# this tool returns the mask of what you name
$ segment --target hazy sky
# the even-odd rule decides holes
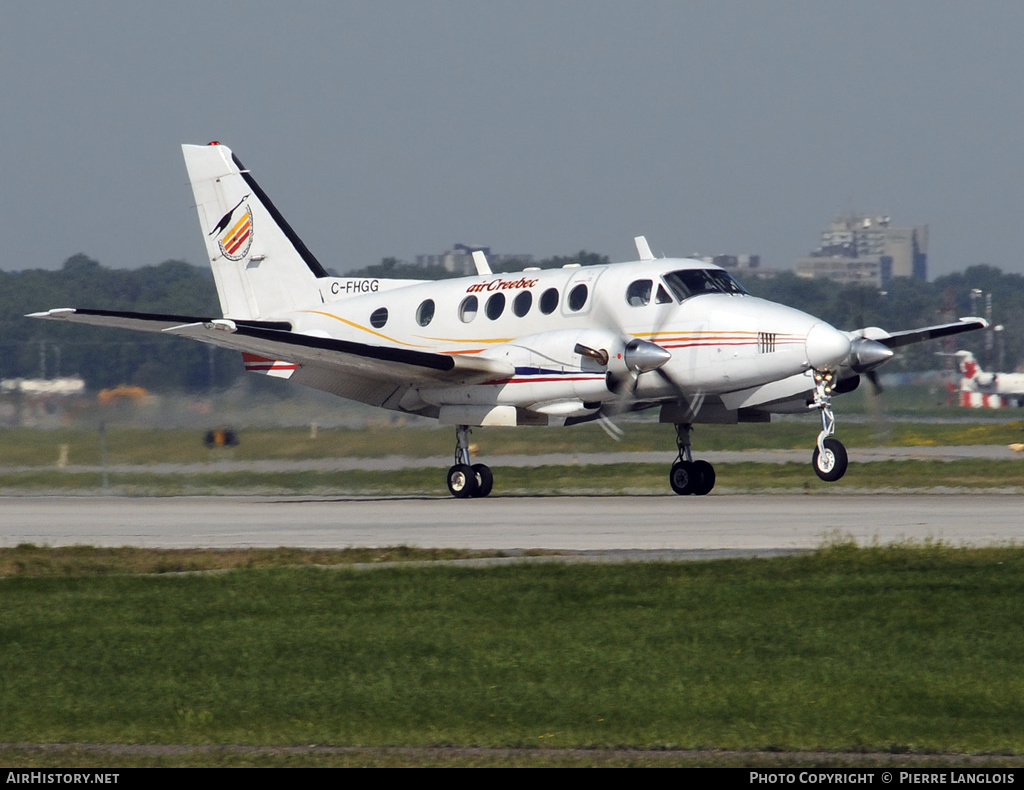
[[[656,254],[761,253],[764,266],[785,268],[817,245],[821,228],[842,212],[885,213],[899,226],[928,223],[932,277],[982,261],[1024,273],[1024,53],[1024,4],[1017,1],[683,2],[373,0],[369,2],[192,2],[0,0],[0,225],[3,269],[55,268],[80,251],[111,267],[133,267],[175,258],[201,264],[204,254],[179,144],[219,140],[233,148],[323,264],[341,270],[448,249],[455,242],[482,243],[501,253],[570,254],[582,248],[623,260],[635,257],[632,236],[646,233]]]

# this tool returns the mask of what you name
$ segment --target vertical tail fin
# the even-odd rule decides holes
[[[956,352],[955,355],[958,361],[958,366],[963,377],[969,380],[973,380],[980,377],[983,372],[981,369],[974,356],[970,351],[961,350]]]
[[[206,146],[182,145],[183,152],[224,317],[247,319],[265,319],[314,302],[320,298],[316,279],[329,276],[231,150],[217,142]]]

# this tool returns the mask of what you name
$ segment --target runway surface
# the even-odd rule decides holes
[[[170,548],[211,547],[221,548],[286,546],[332,548],[406,545],[426,548],[509,549],[539,548],[586,551],[736,549],[803,549],[850,537],[862,545],[877,542],[940,540],[959,546],[1024,543],[1024,498],[1018,495],[911,495],[867,494],[863,495],[732,495],[703,497],[499,497],[463,501],[446,498],[399,498],[371,499],[237,497],[123,498],[0,497],[0,545],[34,544],[161,547]]]

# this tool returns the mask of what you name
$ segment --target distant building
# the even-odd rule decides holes
[[[756,269],[760,267],[760,255],[716,255],[714,256],[693,256],[698,260],[716,265],[730,270],[741,271]]]
[[[739,276],[741,280],[745,278],[770,279],[778,275],[780,271],[762,267],[760,255],[754,254],[733,255],[725,254],[710,256],[693,253],[690,258],[722,267]]]
[[[26,425],[30,426],[62,424],[65,410],[84,397],[85,391],[85,381],[77,376],[51,379],[38,379],[16,378],[0,380],[0,423],[11,425]]]
[[[482,245],[471,245],[456,243],[451,249],[436,255],[416,255],[416,265],[427,268],[434,267],[444,268],[447,272],[459,275],[471,275],[476,274],[476,268],[472,258],[472,252],[477,251],[483,251],[492,268],[499,267],[522,268],[533,264],[533,256],[525,254],[494,254],[489,247]]]
[[[807,257],[797,261],[795,269],[797,276],[826,279],[845,284],[858,283],[882,288],[892,277],[908,277],[927,280],[927,253],[928,225],[911,228],[893,228],[889,216],[875,216],[853,215],[836,219],[821,233],[821,245]]]

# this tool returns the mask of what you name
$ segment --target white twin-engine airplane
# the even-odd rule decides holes
[[[32,317],[167,333],[241,351],[248,370],[282,378],[382,408],[431,417],[456,428],[455,464],[447,471],[448,488],[456,498],[488,496],[494,479],[489,468],[470,459],[468,433],[471,426],[571,425],[659,406],[661,422],[675,424],[678,454],[668,477],[675,493],[705,495],[714,487],[715,473],[710,463],[692,458],[689,434],[694,423],[769,422],[771,413],[819,411],[822,425],[813,454],[813,468],[822,480],[837,481],[847,469],[847,450],[833,435],[832,395],[849,391],[893,355],[892,348],[984,327],[981,318],[891,334],[876,327],[844,332],[804,312],[751,296],[724,269],[692,259],[654,258],[644,237],[635,238],[639,261],[619,264],[493,274],[483,253],[474,253],[478,276],[432,281],[332,277],[308,250],[240,161],[227,147],[215,142],[205,146],[184,145],[183,150],[223,314],[223,318],[144,314],[88,309],[55,308]]]

